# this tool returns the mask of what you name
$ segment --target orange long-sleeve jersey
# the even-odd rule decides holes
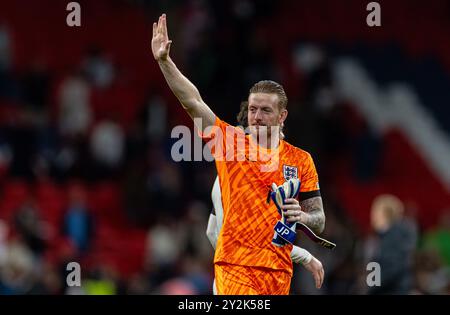
[[[223,225],[218,239],[214,262],[246,266],[262,267],[286,271],[292,274],[292,262],[290,256],[292,245],[278,247],[272,244],[274,233],[273,227],[281,217],[274,204],[267,202],[267,196],[272,183],[279,185],[290,178],[297,177],[301,183],[300,194],[310,192],[319,192],[318,176],[310,154],[282,140],[277,148],[269,150],[263,149],[257,145],[250,135],[245,135],[242,129],[230,125],[217,118],[214,125],[215,131],[203,134],[202,137],[207,140],[215,159],[222,196],[223,214]],[[256,149],[259,155],[254,154]]]

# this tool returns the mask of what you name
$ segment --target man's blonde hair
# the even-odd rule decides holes
[[[275,94],[278,96],[279,102],[279,109],[280,111],[287,108],[288,99],[282,85],[276,82],[269,80],[264,80],[256,83],[252,86],[249,92],[250,94],[253,93],[260,93]]]

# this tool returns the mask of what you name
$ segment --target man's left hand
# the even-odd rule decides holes
[[[297,222],[306,223],[308,214],[304,212],[303,212],[298,200],[294,198],[287,198],[284,205],[281,205],[281,207],[284,212],[285,217],[287,218],[287,222],[294,223],[292,222]]]

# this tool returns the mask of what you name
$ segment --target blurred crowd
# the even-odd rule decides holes
[[[210,194],[216,174],[214,164],[202,161],[174,163],[170,154],[172,145],[171,128],[184,122],[192,127],[164,85],[163,78],[156,70],[136,96],[129,71],[113,58],[114,52],[94,44],[87,48],[80,59],[68,70],[57,72],[49,64],[48,56],[38,55],[26,64],[18,66],[14,63],[14,42],[27,40],[13,35],[15,25],[0,18],[0,294],[211,294],[213,278],[213,250],[205,235],[208,216],[212,206]],[[326,278],[323,289],[316,290],[311,276],[300,266],[296,266],[292,286],[292,294],[450,294],[450,210],[444,211],[440,223],[431,229],[423,230],[414,214],[413,207],[387,194],[373,201],[370,231],[362,229],[346,210],[333,187],[341,160],[350,160],[352,168],[348,174],[362,182],[370,182],[377,174],[383,141],[352,108],[335,97],[329,57],[325,49],[299,40],[283,58],[285,64],[277,62],[267,36],[268,20],[277,21],[277,5],[271,1],[250,1],[210,2],[194,0],[190,1],[111,1],[111,5],[145,12],[147,24],[164,9],[173,28],[168,30],[173,38],[173,57],[199,89],[208,104],[226,121],[234,123],[241,102],[254,82],[269,78],[284,84],[289,99],[286,135],[288,141],[310,152],[314,157],[319,174],[326,215],[325,237],[338,244],[334,251],[326,251],[300,235],[299,244],[309,250],[324,264]],[[370,288],[366,285],[367,265],[371,260],[380,262],[382,286]],[[67,287],[67,262],[80,262],[82,287]],[[147,59],[139,62],[152,64],[150,49]],[[284,71],[284,64],[290,65],[289,76]]]

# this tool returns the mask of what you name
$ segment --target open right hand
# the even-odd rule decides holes
[[[320,289],[322,285],[324,278],[324,270],[321,262],[313,256],[311,260],[308,264],[304,264],[305,269],[306,269],[312,274],[315,281],[316,287],[318,289]]]
[[[153,55],[156,61],[161,61],[167,60],[169,55],[170,47],[172,42],[168,37],[166,19],[166,15],[164,14],[159,17],[158,23],[153,23],[153,34],[151,43]]]

